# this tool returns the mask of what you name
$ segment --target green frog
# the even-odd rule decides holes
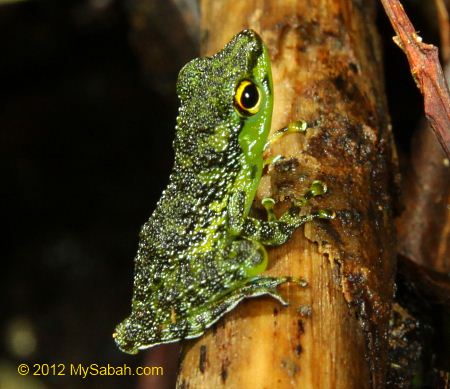
[[[315,180],[302,201],[294,203],[289,210],[277,219],[271,210],[273,203],[269,198],[264,201],[269,216],[266,221],[249,216],[265,164],[263,156],[271,125],[273,98],[272,78],[269,54],[260,37],[253,30],[244,30],[234,37],[223,49],[212,57],[196,58],[183,67],[179,75],[177,88],[180,104],[174,144],[175,162],[168,184],[149,219],[141,229],[139,246],[135,261],[135,276],[131,315],[117,326],[114,337],[120,349],[129,353],[160,344],[197,337],[245,298],[268,295],[286,304],[276,288],[281,284],[292,280],[288,277],[271,277],[262,274],[269,264],[265,246],[283,245],[300,225],[315,218],[331,219],[334,215],[327,210],[300,216],[300,207],[311,197],[325,193],[326,186]]]

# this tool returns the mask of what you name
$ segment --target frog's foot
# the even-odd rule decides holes
[[[203,334],[206,328],[209,328],[228,312],[235,308],[243,299],[256,297],[265,295],[269,295],[279,301],[283,305],[287,306],[288,302],[281,296],[277,290],[278,286],[284,283],[293,281],[291,277],[279,277],[257,276],[249,279],[247,282],[236,289],[232,288],[229,293],[223,295],[220,299],[211,301],[207,306],[198,308],[189,313],[189,317],[186,324],[184,325],[187,329],[182,337],[186,339],[195,338]]]
[[[245,298],[255,297],[263,295],[269,295],[278,300],[282,304],[286,306],[289,304],[278,292],[277,287],[282,284],[293,281],[292,277],[287,276],[285,277],[279,277],[257,276],[252,279],[246,284],[242,288],[240,292]]]
[[[297,208],[301,208],[308,204],[310,199],[324,194],[327,192],[327,186],[319,180],[315,180],[311,185],[308,191],[301,197],[293,200],[293,208],[294,208],[291,212],[291,218],[296,212]],[[264,198],[261,202],[266,211],[268,221],[274,221],[278,220],[274,212],[274,207],[276,203],[273,198]],[[320,210],[306,216],[313,218],[305,220],[305,222],[311,220],[315,218],[328,219],[332,219],[336,216],[334,213],[328,210]]]
[[[308,204],[309,200],[315,197],[320,196],[326,193],[327,193],[327,185],[322,182],[318,180],[315,180],[311,185],[308,191],[301,197],[297,199],[294,199],[293,202],[294,206],[298,207],[302,207]]]
[[[292,207],[291,209],[282,215],[279,221],[286,223],[291,228],[295,229],[308,222],[312,221],[316,219],[322,219],[331,220],[335,218],[335,212],[328,210],[320,210],[304,215],[298,215],[298,207]]]
[[[270,136],[264,147],[265,152],[269,147],[287,134],[294,133],[302,133],[302,134],[306,133],[308,126],[307,122],[300,120],[291,123],[286,127],[280,129]],[[265,167],[269,165],[273,164],[285,158],[279,154],[268,157],[263,159],[263,166]]]
[[[290,226],[296,228],[305,223],[317,219],[325,219],[329,220],[334,219],[336,215],[334,211],[321,209],[305,215],[299,215],[300,208],[301,208],[308,204],[309,200],[315,197],[325,194],[327,191],[326,185],[320,181],[316,180],[311,185],[308,191],[300,198],[293,199],[293,205],[287,212],[283,214],[279,220],[286,223]],[[266,206],[273,206],[266,202]]]
[[[266,143],[264,147],[264,150],[266,150],[274,143],[287,134],[292,133],[306,133],[306,131],[308,127],[308,123],[304,121],[300,120],[299,120],[289,124],[287,127],[282,128],[278,130],[272,135],[270,137]]]

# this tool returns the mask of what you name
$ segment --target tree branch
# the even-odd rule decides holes
[[[414,79],[424,98],[424,104],[425,114],[448,157],[450,157],[450,99],[449,90],[439,61],[438,50],[435,46],[423,43],[421,38],[416,32],[411,22],[405,12],[401,4],[398,0],[380,0],[385,10],[397,35],[393,40],[406,54]]]
[[[332,221],[310,223],[296,232],[290,241],[269,251],[270,264],[267,273],[274,276],[289,275],[307,280],[307,287],[290,284],[279,289],[290,305],[284,308],[271,298],[249,299],[240,304],[202,337],[189,343],[183,356],[178,381],[178,388],[320,387],[353,388],[384,387],[387,363],[387,325],[390,317],[396,257],[393,228],[393,202],[396,165],[383,85],[382,58],[375,23],[375,1],[369,1],[360,6],[346,0],[322,0],[315,2],[295,0],[248,0],[244,2],[202,0],[202,54],[214,54],[235,34],[245,28],[254,28],[266,42],[271,57],[275,96],[272,132],[300,119],[310,123],[306,134],[288,134],[270,148],[270,155],[283,155],[286,159],[268,169],[259,188],[259,200],[267,195],[276,199],[280,206],[276,211],[282,212],[290,203],[284,198],[301,196],[313,180],[320,179],[328,185],[329,193],[311,203],[315,209],[334,209],[338,216]]]

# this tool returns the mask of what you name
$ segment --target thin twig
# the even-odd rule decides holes
[[[450,158],[450,96],[448,87],[439,62],[438,50],[435,46],[423,43],[421,38],[416,32],[411,22],[405,12],[401,4],[398,0],[380,0],[383,6],[397,35],[393,41],[403,50],[406,55],[415,81],[421,92],[424,97],[424,102],[425,114],[439,141],[446,153]]]

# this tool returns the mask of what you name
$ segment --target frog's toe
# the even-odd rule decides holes
[[[307,130],[308,126],[308,123],[302,120],[298,120],[298,121],[291,122],[287,127],[284,127],[278,130],[273,134],[271,136],[266,143],[263,150],[267,150],[270,146],[283,137],[287,134],[294,133],[300,133],[305,134]]]
[[[300,207],[304,206],[308,204],[309,200],[315,197],[320,196],[326,193],[327,193],[328,189],[325,183],[322,182],[318,180],[315,180],[311,185],[308,191],[301,197],[294,200],[294,205]]]
[[[258,277],[251,281],[244,287],[243,294],[247,297],[255,297],[263,295],[268,295],[278,300],[282,304],[286,306],[289,304],[279,293],[277,289],[278,286],[284,283],[293,281],[291,277],[285,276],[287,277]]]

